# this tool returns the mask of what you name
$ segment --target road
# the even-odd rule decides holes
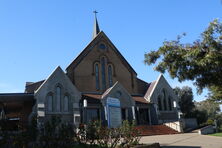
[[[166,135],[150,136],[146,136],[142,137],[140,143],[153,143],[158,142],[164,148],[222,148],[222,137],[218,137],[205,135],[200,135],[197,133],[185,133],[183,134]]]

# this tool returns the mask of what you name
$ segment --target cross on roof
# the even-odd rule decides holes
[[[95,18],[97,13],[99,13],[95,10],[92,12],[95,14]]]

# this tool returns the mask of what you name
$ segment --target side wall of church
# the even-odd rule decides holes
[[[80,115],[79,110],[79,100],[81,99],[81,95],[79,91],[74,87],[72,83],[69,79],[59,67],[53,74],[52,74],[35,93],[36,105],[37,114],[39,121],[44,120],[44,121],[48,120],[53,116],[57,116],[61,117],[61,120],[67,122],[74,124],[76,123],[74,121],[75,115]]]
[[[160,123],[162,122],[166,122],[172,120],[177,120],[178,118],[178,112],[177,108],[174,108],[174,101],[178,104],[177,102],[178,100],[177,96],[174,94],[173,90],[170,86],[166,80],[163,76],[161,76],[157,84],[149,101],[156,104],[157,108],[157,112],[159,121]]]

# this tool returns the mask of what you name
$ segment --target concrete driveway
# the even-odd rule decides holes
[[[153,143],[158,142],[164,148],[222,148],[222,137],[209,136],[205,135],[200,135],[196,133],[184,133],[184,134],[166,135],[148,136],[146,136],[142,137],[140,142],[143,143]]]

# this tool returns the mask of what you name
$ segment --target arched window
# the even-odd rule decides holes
[[[106,58],[102,57],[101,62],[101,66],[102,80],[102,89],[105,90],[106,88],[106,80],[105,67],[105,59]]]
[[[68,95],[65,95],[63,103],[63,108],[64,112],[68,112],[69,110],[69,99]]]
[[[58,85],[56,88],[56,111],[58,111],[58,113],[61,109],[61,89]]]
[[[167,110],[167,100],[165,90],[163,90],[163,102],[164,110]]]
[[[96,84],[96,89],[99,90],[100,89],[99,82],[99,65],[97,64],[95,64],[95,70]]]
[[[167,110],[167,104],[166,99],[165,97],[163,101],[164,105],[164,110]]]
[[[169,95],[168,100],[169,110],[172,110],[172,106],[171,97]]]
[[[162,110],[162,106],[161,97],[159,95],[158,100],[158,107],[161,112]]]
[[[113,84],[112,75],[113,77],[112,66],[110,64],[108,67],[108,76],[109,82],[109,86],[110,88]]]
[[[48,112],[52,112],[53,110],[53,96],[51,94],[47,96],[47,110]]]

